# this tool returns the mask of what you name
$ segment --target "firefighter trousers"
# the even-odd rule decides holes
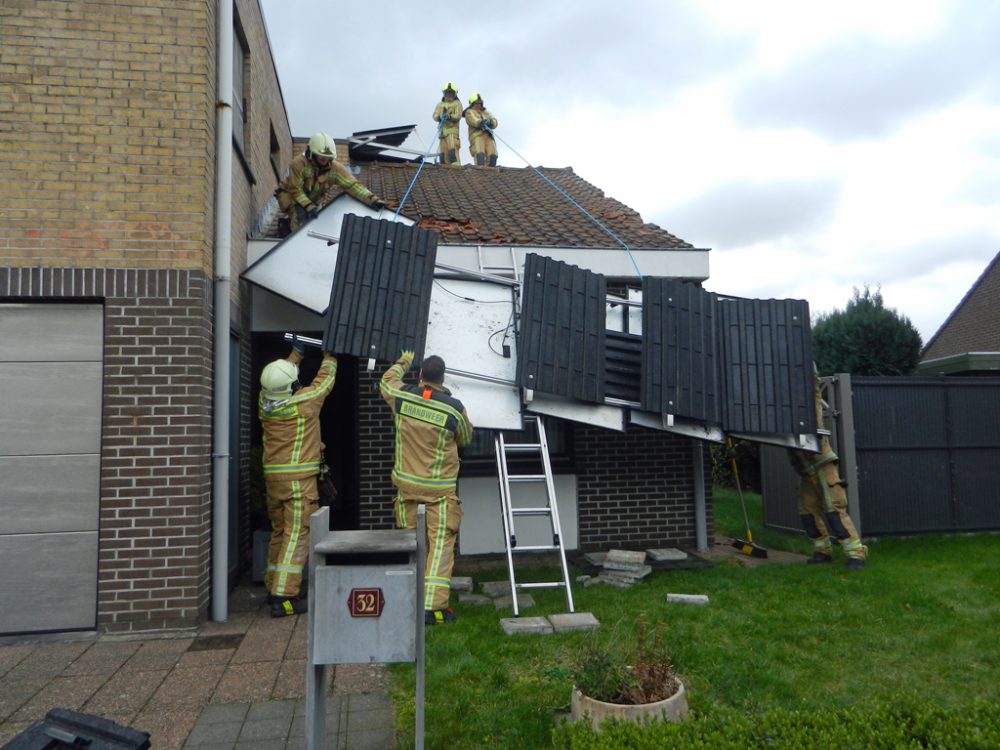
[[[847,496],[835,462],[819,467],[814,474],[801,477],[799,510],[803,527],[813,542],[815,550],[829,555],[832,551],[831,536],[840,544],[848,557],[864,560],[867,556],[867,547],[863,545],[847,511]]]
[[[275,597],[293,598],[299,595],[302,579],[303,568],[307,561],[309,548],[309,516],[318,509],[318,490],[315,476],[298,479],[266,479],[268,513],[272,528],[265,581],[268,592]]]
[[[398,528],[411,529],[416,527],[417,508],[422,504],[426,510],[427,556],[425,570],[425,587],[424,610],[442,610],[448,607],[450,595],[450,586],[454,562],[454,548],[463,513],[457,497],[449,495],[434,498],[405,496],[400,491],[395,498],[396,522]]]

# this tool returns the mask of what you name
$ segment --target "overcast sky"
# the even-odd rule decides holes
[[[880,286],[886,303],[911,319],[927,342],[1000,248],[1000,2],[990,0],[846,0],[824,4],[794,0],[509,0],[493,3],[343,3],[330,0],[261,0],[294,136],[307,136],[320,129],[340,138],[360,130],[417,124],[416,149],[430,146],[436,128],[430,117],[445,81],[456,81],[463,103],[477,91],[499,121],[500,165],[567,167],[660,226],[698,247],[711,248],[709,290],[743,297],[806,298],[814,315],[846,306],[854,287]],[[463,162],[470,162],[463,128]]]

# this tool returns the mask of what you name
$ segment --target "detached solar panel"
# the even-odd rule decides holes
[[[522,302],[517,381],[520,386],[545,393],[602,404],[605,397],[606,373],[605,368],[606,354],[605,330],[606,281],[603,276],[559,261],[529,253],[526,258],[522,289]]]
[[[715,325],[715,295],[693,284],[665,278],[646,278],[643,282],[643,360],[641,398],[643,410],[671,414],[719,425],[722,420],[717,364],[717,333]]]
[[[814,433],[817,428],[814,401],[809,309],[806,300],[718,298],[717,313],[720,342],[720,376],[725,395],[724,430],[731,432],[799,434]]]
[[[347,215],[343,222],[338,249],[337,262],[324,335],[324,347],[332,352],[388,361],[394,361],[402,350],[413,350],[418,363],[423,358],[438,237],[436,232],[378,219]]]

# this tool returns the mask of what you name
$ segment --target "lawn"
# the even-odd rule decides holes
[[[547,748],[554,719],[569,706],[572,663],[588,639],[596,637],[624,645],[640,612],[665,623],[675,667],[688,686],[691,709],[698,714],[722,705],[740,709],[837,709],[917,691],[943,707],[962,707],[977,698],[1000,702],[1000,573],[1000,536],[984,534],[866,540],[871,552],[866,570],[849,571],[841,564],[818,566],[773,564],[749,569],[730,563],[699,570],[658,571],[631,589],[574,586],[576,610],[592,612],[603,625],[598,632],[508,637],[500,630],[499,619],[510,612],[458,604],[458,622],[426,629],[426,746],[430,748]],[[413,666],[395,665],[392,670],[399,748],[413,747]],[[807,552],[811,547],[804,537],[761,529],[759,496],[747,495],[755,541],[771,548]],[[745,528],[735,492],[717,491],[715,513],[720,532],[742,537]],[[526,616],[565,612],[565,599],[559,591],[532,591],[538,605],[521,613]],[[665,602],[667,592],[708,594],[711,605],[704,607]],[[477,582],[507,578],[502,563],[492,570],[466,570]],[[552,580],[553,570],[533,570],[538,580]]]

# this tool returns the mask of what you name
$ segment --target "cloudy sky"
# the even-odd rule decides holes
[[[406,146],[429,148],[436,128],[430,117],[445,81],[456,81],[463,102],[476,90],[499,121],[500,165],[566,167],[694,246],[711,248],[709,290],[740,296],[808,299],[813,315],[844,307],[855,287],[880,286],[887,305],[910,318],[927,341],[1000,248],[1000,2],[990,0],[846,0],[824,4],[794,0],[509,0],[493,3],[343,3],[330,0],[261,0],[294,135],[306,136],[319,129],[341,138],[359,130],[417,124],[417,134]]]

